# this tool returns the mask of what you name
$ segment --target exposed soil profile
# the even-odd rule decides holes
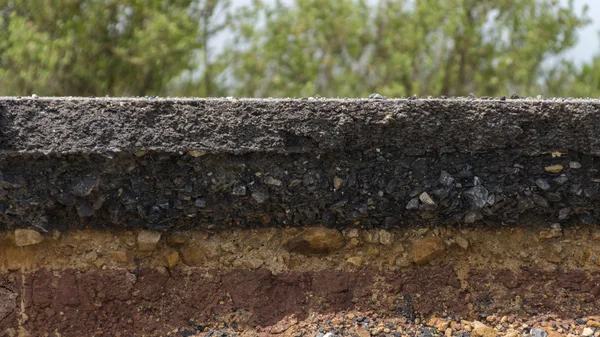
[[[0,336],[20,337],[125,336],[288,336],[335,337],[342,336],[497,337],[600,337],[600,102],[595,100],[469,99],[162,99],[0,98]]]
[[[510,227],[500,229],[439,227],[396,230],[338,230],[321,227],[200,232],[196,231],[171,233],[76,231],[50,233],[34,244],[20,246],[28,236],[7,232],[2,240],[0,296],[0,328],[7,336],[24,330],[38,336],[41,331],[53,331],[61,336],[106,335],[164,336],[176,329],[180,335],[226,331],[240,335],[259,334],[291,321],[306,323],[304,333],[317,326],[309,324],[313,315],[331,315],[347,321],[346,315],[377,314],[381,319],[416,327],[435,316],[452,321],[483,321],[489,316],[520,318],[552,313],[555,319],[569,321],[599,313],[600,275],[600,230],[583,227],[565,229],[556,226],[552,228]]]

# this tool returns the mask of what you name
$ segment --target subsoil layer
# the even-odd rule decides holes
[[[596,299],[600,292],[600,231],[589,226],[568,228],[553,227],[544,228],[521,227],[500,229],[439,227],[396,230],[367,230],[347,229],[342,232],[326,228],[237,230],[229,232],[116,232],[77,231],[49,233],[31,245],[17,246],[15,233],[5,233],[2,239],[0,294],[0,329],[5,335],[66,336],[191,336],[197,333],[247,335],[273,332],[292,321],[296,322],[288,335],[317,335],[319,330],[358,335],[361,329],[371,334],[372,323],[364,330],[364,321],[346,317],[380,317],[375,323],[408,324],[416,329],[433,315],[456,322],[507,316],[514,322],[532,319],[551,312],[553,319],[566,321],[586,318],[600,311],[600,304]],[[337,317],[337,328],[327,319],[316,325],[315,317]],[[465,332],[456,327],[454,335]],[[383,328],[372,335],[385,334]]]

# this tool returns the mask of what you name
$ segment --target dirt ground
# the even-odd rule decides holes
[[[519,332],[539,326],[546,333],[582,333],[590,317],[600,312],[600,304],[596,299],[600,291],[600,230],[591,226],[562,228],[555,225],[546,227],[462,228],[443,227],[388,230],[329,229],[324,227],[275,229],[244,229],[221,232],[154,232],[56,231],[42,235],[27,231],[3,232],[0,243],[0,336],[191,336],[197,334],[209,336],[267,334],[281,333],[308,336],[330,333],[334,335],[420,335],[434,332],[426,324],[433,317],[449,321],[448,326],[434,333],[455,336],[475,332],[479,322],[501,334]]]

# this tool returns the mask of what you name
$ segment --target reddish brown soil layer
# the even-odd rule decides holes
[[[450,266],[416,268],[402,272],[386,272],[366,270],[351,272],[324,271],[316,272],[291,272],[275,275],[266,269],[221,271],[200,269],[177,270],[167,273],[151,269],[136,270],[132,273],[124,269],[95,270],[86,272],[74,270],[50,271],[43,269],[30,274],[12,273],[4,276],[0,282],[0,312],[5,316],[0,322],[0,335],[9,335],[22,330],[41,336],[43,332],[56,333],[61,336],[120,335],[164,336],[167,332],[214,324],[244,328],[271,326],[292,315],[303,321],[312,311],[321,313],[360,310],[372,310],[388,317],[404,317],[410,320],[432,314],[477,319],[490,314],[514,313],[528,315],[552,312],[561,317],[574,318],[600,312],[600,303],[594,299],[600,292],[600,274],[577,270],[551,272],[525,268],[517,273],[506,270],[479,270],[470,272],[463,285]]]

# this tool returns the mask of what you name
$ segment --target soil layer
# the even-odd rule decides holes
[[[306,321],[317,315],[343,316],[349,313],[376,313],[382,318],[413,324],[426,321],[433,315],[454,320],[484,320],[488,316],[532,317],[547,313],[558,319],[580,319],[599,312],[600,276],[600,231],[587,227],[564,229],[554,226],[547,228],[525,228],[483,229],[444,227],[395,230],[332,230],[327,228],[238,230],[229,232],[176,232],[157,236],[157,240],[146,241],[154,233],[74,231],[44,235],[39,243],[18,247],[13,234],[5,233],[2,242],[0,290],[0,329],[5,335],[68,336],[166,336],[188,336],[213,329],[229,329],[236,334],[258,334],[291,322]]]

